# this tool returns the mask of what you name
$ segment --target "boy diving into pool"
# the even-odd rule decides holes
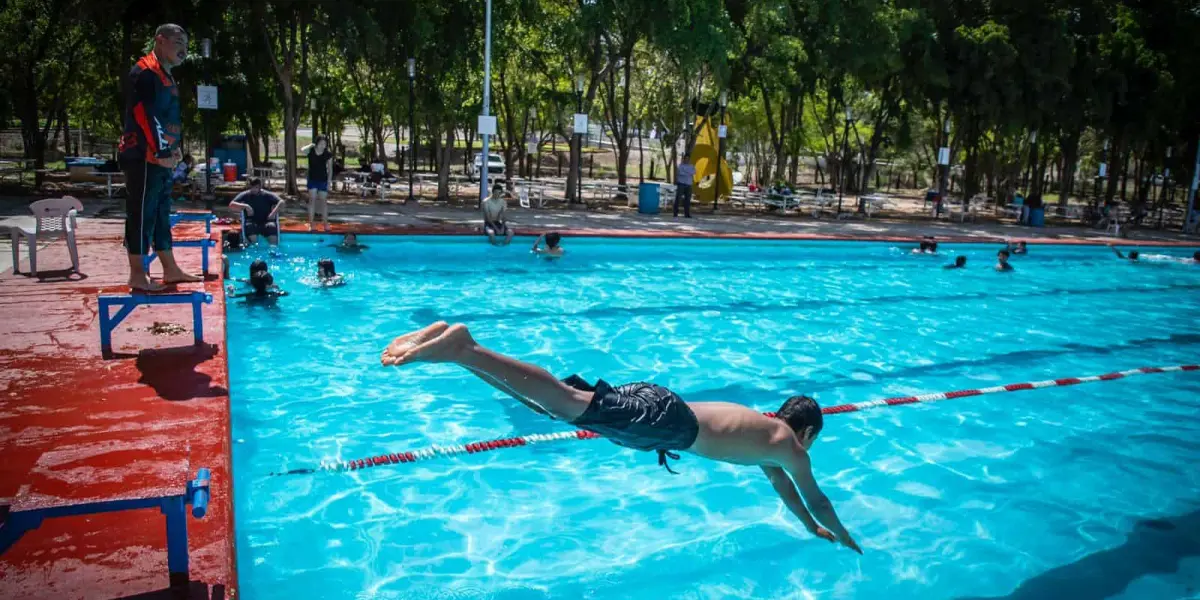
[[[607,437],[619,446],[658,452],[660,465],[667,466],[666,458],[679,459],[675,451],[685,451],[725,463],[760,466],[789,510],[803,523],[810,533],[862,553],[837,516],[829,499],[820,489],[812,473],[808,451],[823,427],[823,416],[815,400],[803,396],[789,397],[773,419],[740,404],[717,402],[686,403],[670,390],[650,383],[634,383],[613,387],[601,380],[592,386],[576,375],[561,381],[542,368],[494,352],[478,344],[464,325],[440,322],[396,338],[382,353],[382,365],[395,366],[419,362],[457,364],[537,412]]]

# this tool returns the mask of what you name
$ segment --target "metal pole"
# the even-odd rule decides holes
[[[414,112],[415,96],[415,59],[409,58],[408,62],[409,88],[409,151],[411,168],[408,171],[408,202],[414,199],[413,189],[414,185],[414,173],[416,169],[416,141]]]
[[[851,112],[847,106],[845,125],[843,139],[843,146],[841,171],[839,179],[837,219],[841,217],[843,198],[843,193],[848,171],[848,135],[851,118]]]
[[[492,4],[491,0],[486,0],[485,29],[485,67],[483,97],[483,116],[489,116],[490,104],[490,66],[491,44],[491,10]],[[489,134],[483,134],[481,162],[480,195],[480,201],[487,195],[489,168]]]
[[[1189,187],[1188,206],[1188,211],[1185,216],[1184,223],[1185,231],[1189,223],[1194,223],[1194,218],[1193,214],[1196,209],[1195,204],[1197,192],[1198,184],[1200,184],[1200,137],[1197,138],[1197,153],[1193,169],[1193,175],[1191,183]]]
[[[941,172],[938,189],[938,201],[936,205],[935,218],[939,217],[943,205],[946,200],[946,196],[948,187],[948,180],[950,169],[949,142],[951,121],[948,116],[944,121],[943,134],[943,144],[939,151],[939,168]]]
[[[716,174],[713,207],[713,213],[717,211],[722,178],[722,162],[724,158],[725,150],[725,144],[726,134],[721,132],[725,125],[725,120],[727,101],[727,91],[722,91],[720,98],[721,112],[718,127],[718,148],[716,164]]]
[[[577,153],[576,151],[577,161],[576,167],[577,173],[577,186],[575,200],[578,203],[582,203],[582,157],[583,139],[582,134],[576,133],[576,139]],[[581,86],[577,93],[577,113],[582,114],[583,108],[583,91]]]

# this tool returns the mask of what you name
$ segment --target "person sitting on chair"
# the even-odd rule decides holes
[[[242,225],[244,233],[249,244],[255,244],[259,235],[265,236],[271,246],[278,245],[278,228],[276,222],[278,213],[282,208],[285,202],[280,197],[272,192],[262,189],[261,179],[257,177],[251,177],[248,181],[250,188],[238,194],[230,203],[230,209],[244,212],[245,218]]]

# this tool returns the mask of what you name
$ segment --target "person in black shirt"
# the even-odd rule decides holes
[[[277,215],[285,203],[278,195],[262,189],[261,179],[257,177],[251,177],[248,181],[251,188],[239,194],[229,204],[231,210],[243,211],[246,217],[243,222],[243,231],[249,244],[255,244],[259,235],[265,235],[270,245],[278,245],[278,238]]]
[[[323,136],[317,136],[313,143],[301,148],[301,152],[306,154],[308,160],[307,181],[307,187],[309,196],[308,211],[309,232],[314,231],[314,218],[316,210],[320,211],[324,231],[329,232],[327,200],[330,180],[333,168],[333,154],[328,148],[327,138]]]

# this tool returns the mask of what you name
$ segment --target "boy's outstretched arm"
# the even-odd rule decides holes
[[[832,542],[836,541],[836,537],[829,531],[819,526],[808,511],[804,504],[791,479],[782,468],[771,466],[760,466],[771,483],[774,490],[783,501],[785,505],[804,525],[809,532],[817,536]]]
[[[794,482],[800,494],[815,520],[832,532],[840,543],[861,554],[863,553],[838,518],[830,500],[820,489],[811,472],[811,465],[807,451],[795,440],[784,449],[785,455],[780,458],[780,464]]]

